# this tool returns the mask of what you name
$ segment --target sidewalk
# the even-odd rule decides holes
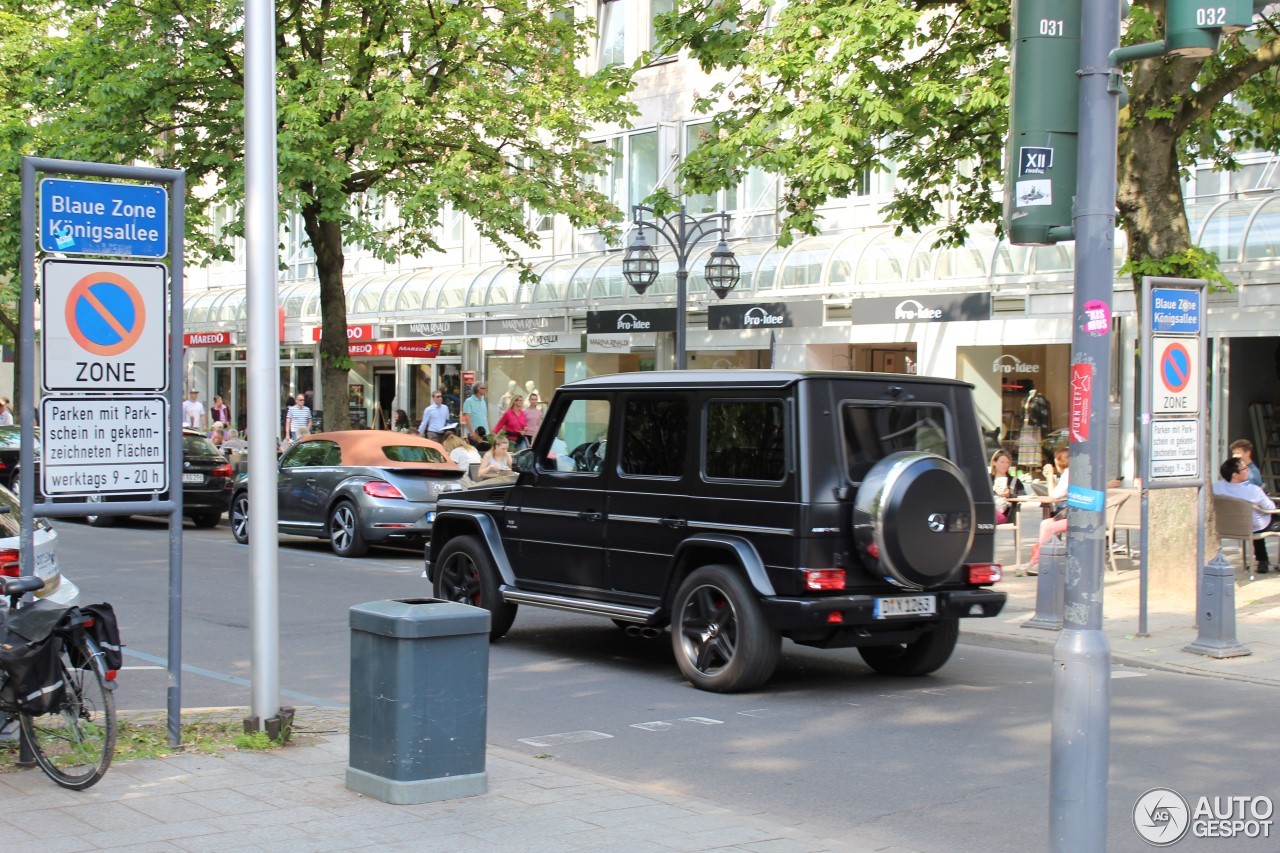
[[[341,709],[300,708],[293,742],[284,748],[260,753],[229,750],[218,755],[180,754],[164,759],[134,760],[114,765],[100,784],[83,794],[60,789],[36,770],[0,774],[0,837],[9,853],[55,853],[117,849],[138,853],[153,851],[270,851],[274,853],[357,850],[460,851],[753,851],[757,853],[807,853],[821,851],[903,851],[868,838],[834,840],[792,825],[648,786],[619,781],[494,746],[487,749],[488,793],[480,796],[419,805],[392,806],[347,790],[347,714]],[[1183,651],[1198,635],[1190,615],[1153,600],[1148,621],[1150,637],[1137,638],[1138,572],[1132,568],[1105,577],[1104,616],[1114,669],[1137,666],[1280,686],[1280,575],[1237,584],[1237,638],[1253,654],[1217,660]],[[1010,596],[1004,613],[995,619],[963,620],[962,643],[1051,653],[1059,632],[1021,626],[1033,615],[1037,578],[1013,578],[999,584]],[[231,720],[243,719],[246,709],[222,709]]]
[[[346,711],[332,709],[298,708],[295,740],[284,748],[263,752],[226,751],[218,755],[191,754],[119,763],[91,790],[77,793],[58,788],[37,769],[0,775],[0,833],[6,853],[59,853],[119,849],[135,853],[158,851],[269,851],[275,853],[380,849],[392,851],[638,851],[753,851],[757,853],[817,853],[821,851],[906,851],[872,841],[828,840],[807,833],[803,826],[787,826],[652,787],[629,784],[492,746],[487,751],[488,792],[481,796],[417,805],[389,805],[347,790],[344,779],[347,762]],[[225,710],[235,720],[245,716],[244,708]]]
[[[1257,576],[1256,580],[1247,580],[1237,570],[1236,595],[1236,640],[1252,653],[1245,656],[1218,659],[1184,651],[1199,635],[1191,605],[1172,606],[1153,597],[1148,604],[1147,637],[1139,637],[1139,574],[1136,561],[1119,561],[1120,572],[1105,571],[1103,595],[1104,630],[1110,646],[1113,666],[1125,665],[1233,679],[1280,687],[1280,573]],[[1056,631],[1022,627],[1035,613],[1037,577],[1008,577],[996,587],[1010,594],[1003,614],[993,619],[962,619],[961,642],[1022,650],[1039,647],[1049,654],[1060,633]],[[1239,566],[1239,551],[1226,555],[1233,566]]]

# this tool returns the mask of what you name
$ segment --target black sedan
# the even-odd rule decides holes
[[[447,456],[439,443],[416,436],[381,430],[351,430],[311,434],[288,449],[280,459],[277,473],[278,527],[280,533],[327,538],[338,556],[357,557],[366,553],[370,544],[418,544],[429,536],[434,519],[437,498],[443,493],[460,490],[463,473]],[[229,514],[233,535],[241,543],[248,543],[249,498],[247,473],[236,478]]]
[[[191,519],[197,528],[215,528],[228,505],[233,485],[232,467],[220,450],[202,433],[192,430],[183,430],[182,482],[183,486],[183,514]],[[110,526],[123,517],[118,515],[90,515],[85,518],[91,526],[99,527]],[[136,495],[100,495],[87,498],[90,502],[138,500]],[[161,495],[161,499],[167,498],[167,491]]]

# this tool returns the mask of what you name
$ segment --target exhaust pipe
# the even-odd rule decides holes
[[[626,635],[632,637],[640,637],[646,639],[654,639],[658,637],[663,633],[661,629],[651,626],[629,625],[625,630]]]

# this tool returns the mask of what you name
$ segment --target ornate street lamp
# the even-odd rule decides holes
[[[692,250],[706,235],[719,234],[721,239],[707,261],[705,275],[709,288],[722,300],[740,281],[740,267],[726,241],[731,219],[728,213],[711,214],[700,218],[689,217],[683,204],[677,214],[659,216],[650,206],[634,205],[633,212],[636,229],[623,261],[623,274],[628,284],[642,296],[658,277],[658,262],[654,248],[645,241],[644,228],[650,228],[664,239],[676,254],[677,266],[676,369],[685,369],[687,361],[686,333],[687,315],[687,261]],[[653,222],[642,219],[645,214],[653,217]]]

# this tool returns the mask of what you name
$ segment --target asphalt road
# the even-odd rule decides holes
[[[525,607],[510,634],[490,650],[489,742],[628,781],[651,784],[788,822],[824,835],[938,851],[1022,851],[1047,847],[1052,679],[1049,655],[961,645],[947,667],[930,678],[902,680],[872,674],[853,650],[817,651],[786,644],[779,672],[765,690],[745,695],[713,695],[689,688],[676,671],[668,639],[631,639],[605,620]],[[1171,787],[1187,797],[1263,794],[1280,801],[1274,766],[1276,690],[1258,685],[1118,667],[1112,681],[1109,835],[1112,851],[1147,849],[1132,827],[1133,803],[1151,787]],[[279,551],[281,682],[284,704],[344,705],[348,699],[348,607],[359,602],[428,595],[418,553],[384,550],[358,561],[337,558],[319,541],[285,538]],[[62,568],[80,584],[85,600],[109,599],[116,605],[128,651],[118,701],[127,708],[163,708],[166,701],[167,528],[158,520],[134,519],[115,529],[95,530],[73,522],[59,522]],[[248,705],[251,653],[249,552],[223,526],[210,532],[187,528],[184,539],[184,707]],[[1178,850],[1276,850],[1275,839],[1187,839]]]

